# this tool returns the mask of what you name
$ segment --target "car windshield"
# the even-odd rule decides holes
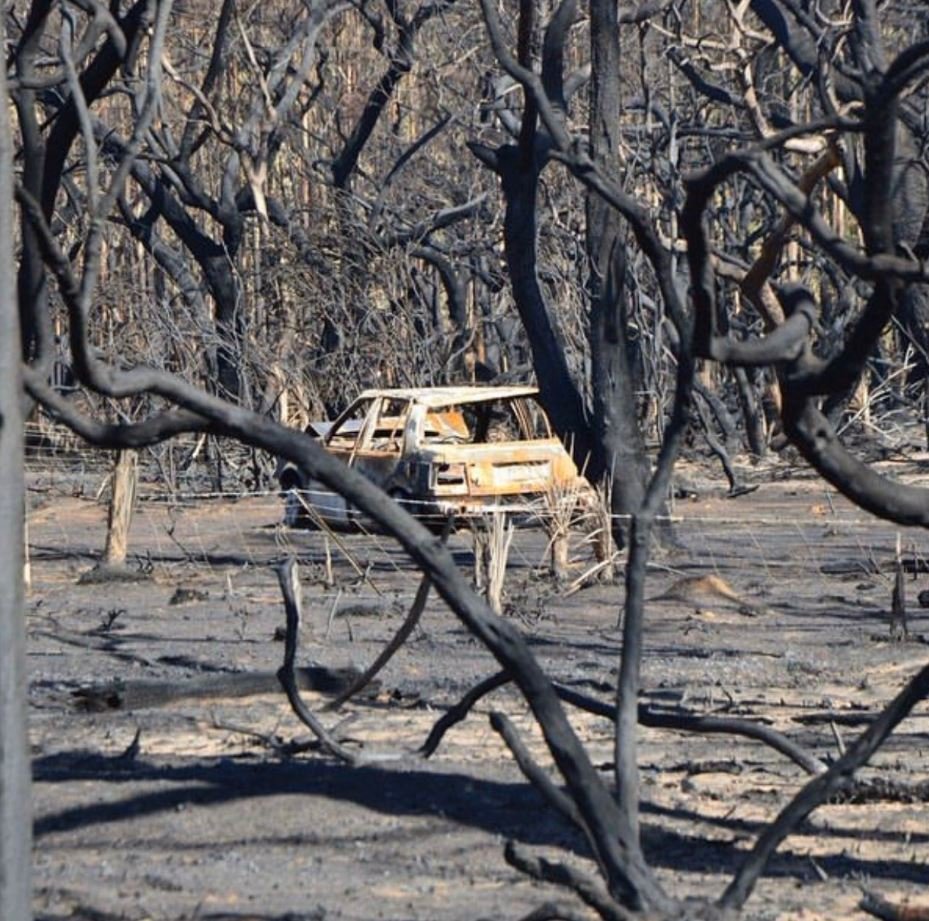
[[[551,438],[551,430],[544,412],[534,398],[519,397],[469,402],[427,408],[423,417],[421,441],[426,444],[481,444],[538,440]],[[401,451],[411,411],[411,400],[385,395],[360,398],[334,423],[325,437],[327,446],[336,451],[375,453]]]
[[[424,429],[425,442],[450,442],[477,444],[510,441],[535,440],[549,438],[551,434],[547,420],[541,408],[533,399],[510,399],[470,403],[433,410],[427,413]]]
[[[378,397],[379,398],[358,400],[333,426],[326,441],[330,448],[370,451],[387,451],[399,449],[409,408],[409,401]]]

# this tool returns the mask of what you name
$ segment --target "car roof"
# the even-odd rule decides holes
[[[533,396],[538,394],[538,388],[531,386],[448,386],[421,388],[373,389],[363,391],[357,399],[369,399],[377,397],[411,401],[432,408],[463,404]]]

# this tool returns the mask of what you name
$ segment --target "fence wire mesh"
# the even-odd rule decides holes
[[[181,439],[170,449],[143,453],[128,565],[151,572],[183,563],[216,571],[231,566],[271,566],[292,555],[304,564],[307,577],[335,591],[348,584],[357,595],[412,597],[418,578],[412,563],[395,540],[369,530],[347,532],[286,526],[287,499],[275,489],[250,486],[273,465],[242,448],[217,454],[205,439]],[[870,580],[874,587],[889,585],[898,541],[906,568],[915,580],[929,569],[927,543],[923,530],[897,527],[863,513],[809,475],[780,483],[775,476],[761,477],[757,492],[729,501],[720,481],[705,477],[696,492],[669,504],[670,542],[655,553],[652,567],[659,579],[713,572],[762,595],[774,591],[783,579],[799,580],[814,593],[837,592],[835,581]],[[75,439],[44,428],[29,431],[27,513],[29,554],[32,562],[49,559],[97,560],[105,543],[107,508],[113,456],[83,447]],[[552,566],[551,509],[535,504],[502,509],[520,524],[508,551],[506,592],[512,596],[520,579],[544,577]],[[598,519],[577,515],[570,532],[566,572],[562,572],[561,590],[571,592],[596,578]],[[448,540],[458,562],[467,569],[474,566],[474,531],[482,527],[479,519],[473,528],[462,526]],[[621,575],[623,556],[616,552],[614,561]]]

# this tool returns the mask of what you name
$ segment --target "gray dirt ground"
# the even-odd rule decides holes
[[[546,759],[540,737],[518,695],[504,688],[485,700],[428,761],[413,756],[437,717],[495,665],[438,600],[431,599],[420,629],[384,671],[377,697],[323,716],[351,744],[387,759],[350,769],[315,751],[289,756],[279,746],[305,733],[281,695],[180,701],[165,707],[88,714],[74,708],[71,691],[107,679],[163,678],[182,682],[195,676],[279,667],[283,644],[273,638],[284,617],[272,562],[298,554],[310,627],[303,632],[301,662],[367,665],[399,625],[419,579],[388,540],[350,535],[343,544],[367,580],[332,546],[335,586],[325,587],[322,535],[283,531],[276,496],[178,504],[142,500],[133,528],[131,566],[149,577],[137,583],[79,584],[103,545],[106,507],[91,499],[68,497],[34,477],[29,497],[32,586],[27,605],[35,788],[35,911],[44,920],[307,919],[517,919],[550,898],[570,903],[570,895],[529,882],[507,866],[501,854],[506,838],[584,867],[584,844],[524,781],[487,722],[490,709],[508,712],[540,760]],[[830,720],[846,741],[929,659],[929,621],[914,601],[929,577],[907,578],[912,640],[891,642],[887,618],[893,577],[873,569],[893,556],[896,530],[854,509],[810,477],[777,466],[751,472],[759,491],[733,501],[697,470],[686,472],[700,496],[675,504],[681,547],[657,557],[650,579],[643,699],[651,704],[767,720],[824,758],[837,751]],[[803,771],[768,748],[745,740],[644,730],[641,751],[646,851],[669,888],[681,894],[718,894],[761,828],[804,782]],[[884,802],[828,805],[810,818],[774,859],[745,912],[751,919],[864,919],[856,907],[863,886],[894,899],[926,903],[929,878],[929,804]],[[610,700],[620,645],[616,624],[623,586],[595,584],[566,597],[544,574],[544,536],[519,532],[506,582],[510,609],[550,674],[575,688]],[[929,777],[929,708],[924,702],[879,755],[869,773],[916,784]],[[719,598],[679,597],[668,588],[683,577],[718,575],[760,610],[750,614]],[[571,718],[597,764],[607,769],[612,743],[607,723],[574,711]],[[929,537],[903,531],[904,555],[929,557]],[[469,541],[462,534],[451,539],[462,563],[469,566]],[[187,603],[169,604],[178,587],[195,590]],[[917,466],[896,465],[893,472],[916,477]],[[578,542],[578,576],[589,561]],[[305,695],[317,709],[325,698]]]

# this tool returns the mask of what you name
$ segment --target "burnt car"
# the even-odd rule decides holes
[[[312,423],[306,430],[317,437],[328,451],[369,478],[426,522],[434,524],[448,517],[463,518],[501,506],[531,515],[533,508],[543,508],[552,495],[581,494],[588,498],[592,491],[559,439],[553,433],[535,388],[524,386],[462,386],[364,391],[334,422]],[[341,528],[369,524],[361,513],[340,496],[313,480],[299,465],[288,463],[280,465],[277,476],[286,498],[286,523],[297,526],[324,525]]]

